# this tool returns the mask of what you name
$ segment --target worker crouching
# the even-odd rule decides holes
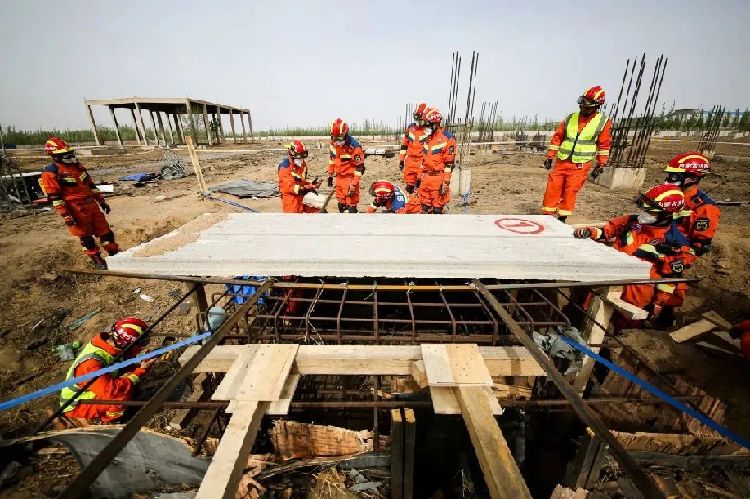
[[[77,401],[97,399],[125,401],[132,400],[136,385],[152,364],[155,359],[150,359],[141,362],[137,367],[130,367],[128,371],[102,374],[76,398],[75,394],[88,383],[83,382],[61,390],[61,406],[65,406],[69,399],[74,399],[72,403],[66,406],[63,413],[65,417],[75,422],[79,419],[81,424],[115,423],[124,415],[124,407],[120,405],[82,404]],[[142,319],[129,317],[119,321],[112,326],[111,330],[99,333],[82,349],[68,370],[66,380],[92,373],[115,363],[132,358],[139,354],[148,326]],[[128,352],[119,359],[123,352]]]
[[[317,191],[320,186],[320,181],[308,182],[306,177],[307,173],[307,165],[305,160],[308,155],[308,151],[300,140],[294,140],[288,149],[288,157],[282,160],[278,167],[278,174],[279,190],[281,195],[282,209],[283,213],[316,213],[321,210],[307,206],[303,202],[304,196],[308,193]]]
[[[333,187],[335,173],[335,195],[337,199],[339,212],[357,213],[357,205],[359,201],[359,193],[360,181],[365,170],[364,153],[358,141],[349,134],[349,126],[341,118],[337,118],[332,124],[330,133],[331,141],[329,147],[328,187]]]
[[[650,274],[650,278],[680,278],[696,259],[689,241],[680,230],[681,219],[684,215],[684,195],[675,185],[664,184],[655,187],[640,195],[636,202],[642,212],[612,219],[601,229],[593,227],[576,228],[574,232],[575,238],[590,238],[605,243],[626,254],[635,256],[652,264]],[[624,285],[621,299],[649,312],[648,320],[655,326],[671,326],[674,322],[673,310],[683,304],[687,287],[684,283],[672,284],[656,284]]]
[[[373,197],[373,201],[367,209],[367,213],[375,213],[382,209],[386,213],[409,214],[421,213],[421,205],[416,195],[409,198],[396,186],[391,182],[384,180],[380,180],[372,183],[369,192]]]
[[[71,234],[79,238],[87,256],[89,256],[96,269],[107,269],[106,262],[102,257],[95,237],[98,237],[105,250],[111,256],[119,253],[119,246],[115,241],[115,237],[104,215],[110,213],[111,209],[107,203],[85,168],[79,162],[72,147],[60,138],[52,137],[45,143],[45,151],[54,161],[43,169],[39,182],[40,186],[57,213],[62,216]]]
[[[437,214],[442,214],[445,206],[450,200],[450,182],[453,169],[455,165],[456,145],[456,140],[453,134],[441,126],[443,116],[438,109],[433,108],[426,111],[424,117],[426,129],[426,138],[423,144],[423,158],[422,171],[418,193],[422,213]]]

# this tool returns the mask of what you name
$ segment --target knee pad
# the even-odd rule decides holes
[[[95,240],[93,236],[90,235],[80,236],[80,242],[83,247],[87,250],[92,250],[90,251],[96,250],[98,253],[98,248]]]
[[[350,207],[349,205],[347,209],[348,213],[358,213],[357,206],[355,205],[351,205]]]

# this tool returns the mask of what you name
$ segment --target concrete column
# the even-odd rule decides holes
[[[108,106],[115,128],[116,135],[118,143],[121,147],[123,146],[123,142],[121,136],[119,128],[119,125],[115,114],[114,109],[112,106]]]
[[[218,135],[219,139],[218,142],[221,143],[225,143],[225,138],[222,121],[221,112],[221,107],[217,106],[216,109],[216,120],[218,124]]]
[[[212,136],[212,132],[207,113],[207,105],[204,103],[202,107],[203,122],[207,134],[208,144],[213,146],[214,140]]]
[[[145,144],[145,145],[149,145],[149,140],[147,136],[146,129],[141,109],[139,104],[135,102],[135,107],[139,122],[141,135]]]
[[[137,121],[136,120],[135,113],[134,109],[131,108],[130,110],[136,137],[136,140],[139,145],[141,144],[141,139],[140,132]]]
[[[232,133],[234,145],[235,144],[237,143],[237,139],[235,129],[234,114],[234,110],[233,108],[229,108],[230,126],[230,128]]]
[[[99,138],[98,133],[96,129],[96,126],[92,111],[90,105],[86,104],[86,107],[90,122],[96,143],[97,145],[101,146],[102,144]]]
[[[165,116],[170,139],[170,143],[173,147],[175,145],[175,141],[172,124],[169,118],[169,113],[165,111]]]
[[[164,141],[164,145],[167,146],[167,141],[166,137],[165,130],[161,114],[161,112],[157,111],[156,114],[158,120],[159,128],[162,138]]]
[[[247,143],[247,137],[245,124],[244,119],[244,111],[240,111],[240,121],[242,128],[243,139],[243,143]]]
[[[247,117],[249,129],[249,132],[251,136],[251,141],[253,137],[253,130],[251,114],[248,110]]]
[[[186,105],[187,113],[189,121],[190,132],[196,145],[198,145],[198,141],[193,118],[192,107],[192,102],[188,99],[186,101]]]
[[[176,112],[172,114],[174,122],[176,131],[179,140],[181,144],[185,144],[185,139],[181,124],[180,115]]]
[[[154,117],[154,112],[150,110],[149,111],[149,115],[152,123],[156,145],[159,145],[160,141],[158,134],[157,128],[156,121]]]

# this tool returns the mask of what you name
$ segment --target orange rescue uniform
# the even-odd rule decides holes
[[[300,189],[305,188],[311,189],[314,186],[306,180],[307,166],[305,161],[300,167],[296,165],[286,157],[280,163],[278,167],[278,174],[279,190],[281,195],[282,209],[283,213],[318,213],[320,210],[304,205],[303,202],[304,194],[300,194]]]
[[[561,216],[567,216],[571,215],[575,207],[577,195],[585,182],[591,167],[591,161],[584,163],[574,163],[569,159],[562,160],[558,158],[548,176],[547,184],[543,199],[542,211],[546,214],[553,214],[557,213]],[[596,164],[603,166],[607,163],[611,146],[611,137],[612,121],[607,118],[604,126],[596,140]],[[546,157],[551,160],[557,155],[559,147],[565,139],[568,117],[560,122],[551,138],[550,145]],[[598,113],[594,113],[587,117],[579,114],[578,125],[579,134],[583,129]]]
[[[95,393],[96,399],[109,400],[120,400],[125,401],[132,400],[135,384],[132,377],[139,378],[145,374],[147,370],[136,367],[125,374],[110,373],[99,376],[87,390]],[[125,408],[121,405],[100,405],[78,404],[70,411],[64,413],[66,417],[96,420],[102,423],[107,423],[115,421],[123,415]],[[98,358],[90,358],[80,363],[75,369],[73,375],[79,377],[106,367]],[[96,335],[91,341],[94,346],[104,350],[113,356],[119,355],[119,350],[105,341],[100,335]],[[138,354],[133,349],[130,355],[122,360],[133,357]]]
[[[684,209],[691,211],[690,215],[683,218],[683,231],[687,236],[693,249],[699,257],[710,250],[712,240],[718,227],[720,219],[720,209],[713,200],[704,192],[698,189],[697,185],[693,185],[683,191],[685,198],[685,205]]]
[[[70,164],[62,163],[52,163],[43,169],[39,182],[41,188],[52,204],[56,212],[64,217],[72,217],[75,225],[68,225],[69,232],[74,236],[79,237],[86,248],[86,254],[98,254],[100,250],[96,243],[84,242],[85,237],[93,240],[92,235],[103,239],[105,250],[111,253],[119,249],[107,221],[98,204],[104,202],[104,198],[85,168],[79,163]]]
[[[346,142],[342,145],[337,145],[331,140],[329,147],[329,157],[328,176],[336,175],[335,186],[335,195],[340,206],[351,207],[356,207],[359,201],[359,187],[360,181],[365,169],[364,162],[364,153],[358,141],[351,136],[347,136]]]
[[[672,222],[667,226],[646,225],[638,223],[637,215],[626,215],[610,220],[603,229],[594,229],[592,239],[603,241],[622,252],[652,263],[650,278],[656,279],[661,278],[679,277],[695,262],[696,258],[687,238],[681,233],[678,227],[679,221]],[[650,305],[678,307],[683,304],[687,288],[685,283],[672,284],[642,285],[624,285],[621,298],[629,303],[644,309]]]
[[[427,137],[425,127],[420,126],[415,123],[411,123],[407,128],[404,134],[399,156],[399,161],[404,163],[403,176],[404,182],[408,185],[415,185],[421,173],[422,168],[423,150],[423,142]]]
[[[439,193],[442,184],[450,184],[451,176],[455,161],[457,143],[453,133],[441,127],[431,135],[427,137],[423,144],[423,152],[422,173],[418,196],[423,209],[429,207],[442,209],[450,200],[450,193],[449,188],[444,195]]]

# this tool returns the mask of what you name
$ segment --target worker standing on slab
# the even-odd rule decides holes
[[[132,358],[139,355],[148,325],[142,320],[135,317],[127,317],[115,323],[110,330],[99,333],[82,349],[68,370],[66,379],[70,379],[94,372],[118,362]],[[79,404],[77,400],[89,400],[93,399],[127,401],[133,399],[134,389],[140,379],[147,371],[155,359],[142,361],[138,366],[126,372],[102,374],[63,411],[64,416],[74,422],[78,419],[86,420],[77,423],[87,424],[110,423],[115,422],[124,415],[124,407],[120,405],[105,405]],[[85,383],[61,389],[61,406],[74,397],[77,392]],[[125,357],[115,358],[127,349]]]
[[[339,212],[357,213],[357,205],[359,201],[359,194],[360,180],[365,170],[364,153],[358,141],[349,134],[349,127],[341,118],[337,118],[331,125],[329,152],[328,179],[328,187],[333,187],[335,173],[335,193],[338,203]]]
[[[51,156],[53,162],[43,168],[39,182],[40,186],[57,213],[62,216],[71,234],[79,238],[86,255],[90,257],[96,269],[106,269],[107,265],[101,254],[95,238],[97,236],[110,256],[117,254],[119,250],[115,237],[104,215],[110,213],[111,209],[107,203],[85,168],[79,162],[72,147],[60,138],[52,137],[45,143],[45,152]]]
[[[421,205],[417,197],[413,196],[410,200],[399,188],[389,181],[383,180],[379,180],[372,184],[369,191],[373,198],[371,205],[367,209],[367,213],[376,213],[379,209],[383,209],[385,213],[412,214],[421,212]]]
[[[683,231],[687,236],[696,255],[701,256],[709,251],[720,220],[720,209],[715,202],[703,191],[697,187],[703,177],[711,172],[709,161],[705,156],[698,152],[687,152],[672,158],[664,171],[667,173],[667,182],[679,186],[685,196],[685,209],[691,212],[683,218]]]
[[[456,147],[457,143],[453,134],[441,126],[443,116],[437,108],[429,108],[424,115],[426,139],[423,143],[423,158],[421,179],[418,180],[419,187],[418,194],[422,213],[442,214],[445,206],[450,200],[450,184],[451,176],[455,163]]]
[[[399,167],[402,172],[404,181],[406,185],[406,192],[411,195],[415,192],[417,180],[421,175],[423,152],[423,143],[426,138],[426,134],[424,118],[424,114],[427,108],[426,103],[421,103],[416,106],[413,115],[414,123],[409,124],[405,131],[399,155]]]
[[[578,99],[579,111],[571,114],[560,122],[551,139],[544,165],[547,170],[551,170],[548,176],[546,189],[543,199],[542,213],[550,215],[557,215],[558,219],[564,222],[574,209],[578,193],[585,182],[592,167],[592,162],[596,161],[596,165],[591,173],[592,178],[596,178],[604,169],[608,161],[611,144],[611,135],[612,121],[598,111],[605,102],[605,91],[599,86],[593,86],[585,91]],[[557,159],[553,168],[553,158]]]
[[[617,250],[652,263],[650,277],[654,279],[680,277],[694,262],[696,258],[689,241],[680,230],[681,218],[685,216],[684,207],[685,202],[683,192],[673,184],[664,184],[655,187],[640,195],[636,203],[642,212],[612,219],[601,229],[593,227],[576,228],[573,233],[576,238],[589,238],[611,245]],[[656,325],[671,325],[673,321],[673,310],[683,304],[687,287],[683,282],[678,284],[638,285],[627,285],[623,287],[622,299],[649,312],[649,320]]]
[[[310,192],[317,192],[321,182],[308,182],[306,176],[307,170],[306,159],[308,155],[308,151],[300,140],[295,140],[289,145],[287,158],[283,159],[278,166],[278,172],[279,190],[281,195],[282,209],[283,213],[312,213],[321,211],[307,206],[303,202],[304,196]]]

